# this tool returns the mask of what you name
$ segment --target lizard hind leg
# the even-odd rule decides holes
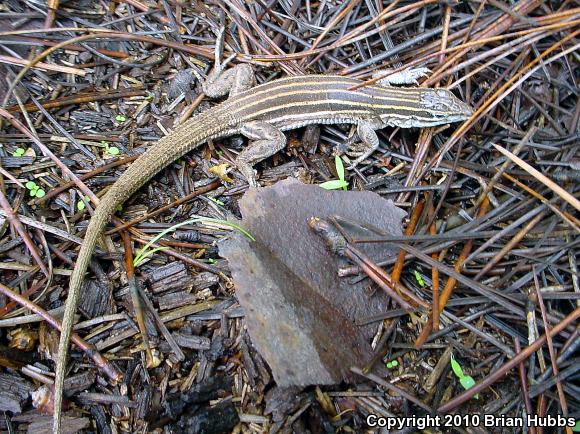
[[[227,95],[231,97],[236,95],[253,87],[255,82],[254,72],[249,64],[241,64],[221,72],[217,67],[209,74],[202,86],[204,93],[211,98],[215,98]]]
[[[251,121],[242,125],[241,130],[241,134],[251,140],[246,148],[239,153],[235,161],[236,165],[251,187],[258,187],[254,171],[252,167],[255,164],[273,155],[284,148],[286,144],[286,137],[278,128],[266,122],[258,121]]]
[[[215,98],[227,95],[230,97],[234,96],[254,86],[255,82],[254,72],[249,64],[240,64],[226,70],[226,66],[236,57],[235,53],[231,55],[223,62],[220,61],[223,53],[225,31],[225,27],[221,27],[216,34],[215,59],[215,63],[213,69],[202,84],[202,88],[205,94],[211,98]]]

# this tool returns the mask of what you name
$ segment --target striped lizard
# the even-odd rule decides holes
[[[284,148],[286,141],[283,131],[313,124],[356,124],[358,137],[369,149],[365,156],[378,147],[379,140],[375,131],[388,126],[407,128],[429,127],[464,120],[472,114],[472,109],[446,89],[440,89],[390,86],[391,81],[380,81],[373,85],[351,89],[363,83],[357,79],[334,75],[311,75],[283,78],[253,87],[253,72],[249,65],[241,65],[225,70],[218,63],[202,87],[208,97],[230,96],[225,101],[183,123],[140,156],[116,181],[99,203],[87,229],[71,278],[62,325],[55,385],[54,420],[54,432],[60,432],[60,415],[69,341],[84,275],[91,259],[93,250],[102,231],[117,207],[126,200],[157,173],[185,154],[210,140],[240,134],[249,139],[249,144],[237,157],[235,164],[251,186],[257,186],[252,166]],[[426,71],[419,68],[405,81],[414,81]]]

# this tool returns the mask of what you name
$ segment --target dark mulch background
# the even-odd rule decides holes
[[[412,253],[402,262],[384,267],[431,306],[445,306],[438,333],[428,335],[433,318],[426,314],[394,315],[374,319],[377,364],[390,366],[387,374],[350,385],[280,389],[248,336],[226,262],[218,256],[216,244],[228,231],[192,223],[165,237],[166,250],[154,252],[136,271],[137,281],[172,336],[168,343],[150,311],[144,317],[152,352],[145,351],[123,266],[123,244],[118,232],[113,232],[95,254],[79,308],[78,333],[121,369],[123,382],[111,386],[89,358],[73,347],[67,381],[66,432],[360,432],[367,430],[367,414],[409,416],[440,410],[467,416],[458,432],[489,432],[493,428],[469,427],[473,415],[567,414],[580,419],[577,347],[580,342],[577,327],[579,288],[577,265],[579,144],[578,41],[580,9],[571,1],[466,2],[294,1],[221,2],[49,1],[50,10],[43,2],[6,0],[0,3],[0,97],[10,112],[98,195],[104,194],[130,161],[183,120],[216,103],[202,96],[191,67],[204,74],[211,69],[216,29],[227,26],[225,57],[237,52],[236,62],[252,63],[259,83],[298,73],[338,73],[368,79],[375,69],[413,64],[433,70],[421,85],[449,87],[478,111],[466,123],[420,131],[387,128],[380,133],[381,149],[347,176],[351,190],[370,190],[392,199],[409,214],[407,234],[423,235],[406,244],[430,256]],[[4,119],[0,139],[0,190],[6,199],[0,219],[0,266],[2,290],[22,293],[56,317],[61,314],[70,274],[90,214],[79,191],[28,136]],[[136,250],[152,235],[195,215],[226,219],[239,215],[238,202],[247,185],[235,169],[229,175],[234,182],[221,181],[209,168],[232,161],[244,142],[235,137],[206,145],[171,165],[124,204],[118,215],[126,222],[140,217],[129,232]],[[50,391],[57,355],[58,332],[2,295],[0,299],[0,407],[2,432],[50,432]],[[348,140],[349,128],[331,126],[288,132],[289,148],[257,166],[262,186],[291,176],[312,184],[336,178],[333,149]],[[52,46],[88,33],[94,36],[57,49],[24,75],[11,95],[6,94],[25,62]],[[457,399],[464,390],[450,363],[451,352],[465,374],[474,378],[479,398]],[[507,148],[541,173],[531,174],[499,152]],[[546,327],[558,329],[540,351],[526,348],[546,333]],[[12,208],[24,227],[19,231],[3,217]],[[409,400],[379,384],[386,381],[411,394]],[[568,197],[547,184],[545,176],[567,191]],[[451,296],[432,297],[437,288]],[[192,198],[178,205],[173,202],[189,194]],[[38,264],[50,272],[48,280]]]

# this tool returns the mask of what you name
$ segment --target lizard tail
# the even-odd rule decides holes
[[[93,249],[96,244],[98,239],[110,216],[114,211],[117,206],[114,199],[111,195],[107,194],[99,204],[95,213],[90,222],[70,279],[69,291],[65,306],[65,310],[61,328],[61,333],[58,350],[59,357],[56,368],[56,374],[54,386],[55,393],[54,398],[54,418],[53,433],[60,433],[61,412],[62,406],[64,381],[65,377],[69,343],[74,323],[74,317],[79,297],[84,275],[87,269],[92,256]]]
[[[180,157],[209,139],[231,134],[236,129],[229,129],[229,124],[221,118],[219,110],[208,110],[192,118],[177,128],[172,134],[161,139],[158,143],[148,150],[125,171],[110,189],[100,202],[89,224],[73,271],[70,279],[70,283],[61,330],[58,353],[59,359],[57,363],[54,387],[54,410],[53,433],[60,433],[63,389],[69,343],[77,305],[84,276],[90,262],[94,248],[101,233],[117,206],[122,203],[151,178],[161,170]]]

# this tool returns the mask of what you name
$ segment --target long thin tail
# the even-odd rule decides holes
[[[55,393],[54,400],[54,418],[53,433],[60,433],[60,423],[61,419],[60,414],[62,408],[63,390],[65,376],[69,342],[72,332],[74,317],[79,297],[84,275],[87,269],[92,256],[92,252],[100,234],[105,226],[116,205],[111,199],[107,200],[108,194],[100,203],[95,214],[89,224],[75,267],[71,276],[69,287],[61,329],[61,335],[58,350],[59,359],[57,363],[56,374],[54,386]]]
[[[63,390],[69,342],[84,275],[90,262],[94,248],[102,231],[118,205],[122,203],[157,173],[174,161],[209,139],[218,137],[228,133],[227,124],[219,118],[219,110],[212,109],[202,113],[178,127],[173,133],[162,139],[139,158],[127,169],[110,189],[100,202],[88,226],[70,281],[68,296],[66,301],[58,352],[59,358],[56,368],[53,429],[54,433],[60,433]]]

